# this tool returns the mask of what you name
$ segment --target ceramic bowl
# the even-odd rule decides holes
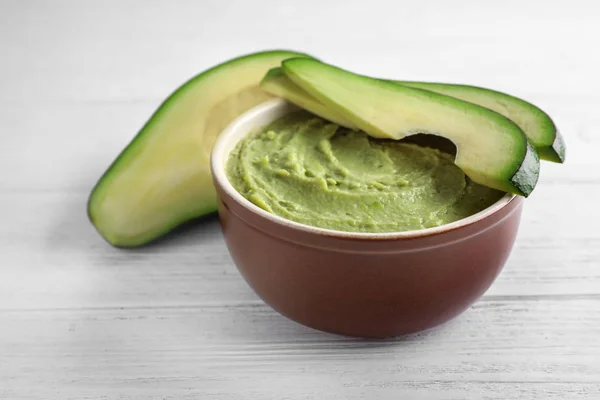
[[[267,212],[244,198],[235,190],[226,177],[224,167],[230,151],[246,135],[297,108],[283,100],[274,98],[242,114],[223,131],[211,153],[211,168],[219,201],[219,215],[228,249],[241,275],[264,302],[283,315],[301,324],[323,331],[351,336],[378,338],[397,336],[420,331],[442,324],[463,312],[489,288],[503,267],[512,249],[519,225],[523,202],[522,197],[508,194],[486,209],[467,218],[439,227],[396,233],[351,233],[318,228],[290,221]]]

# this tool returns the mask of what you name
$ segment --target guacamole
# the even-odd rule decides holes
[[[466,217],[482,210],[500,199],[504,193],[472,182],[454,163],[452,156],[439,150],[403,141],[374,139],[361,131],[353,131],[327,121],[302,110],[283,117],[240,141],[229,157],[225,171],[234,188],[250,201],[269,212],[296,222],[329,229],[354,232],[393,232],[415,230],[443,225]]]

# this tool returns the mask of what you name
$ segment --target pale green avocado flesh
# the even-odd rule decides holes
[[[87,211],[91,221],[100,234],[112,245],[120,247],[133,247],[145,244],[165,234],[183,223],[216,211],[217,202],[209,164],[210,152],[219,133],[235,118],[245,111],[273,97],[258,87],[259,83],[268,70],[278,65],[286,58],[310,56],[300,53],[283,50],[275,50],[255,53],[233,59],[218,65],[194,77],[180,87],[163,102],[131,142],[121,153],[99,180],[89,198]]]
[[[244,138],[231,153],[226,165],[226,174],[235,189],[255,205],[278,216],[304,224],[333,230],[356,232],[397,232],[435,227],[463,219],[488,207],[500,199],[505,193],[473,182],[455,164],[452,156],[439,150],[401,141],[376,139],[361,131],[349,130],[302,110],[281,118]]]
[[[419,133],[437,134],[450,140],[457,146],[456,164],[475,182],[499,190],[527,197],[535,187],[539,173],[539,156],[528,140],[524,132],[510,119],[487,108],[446,95],[355,74],[349,71],[311,59],[293,58],[282,62],[282,72],[308,94],[327,107],[350,121],[366,133],[377,138],[399,139]]]

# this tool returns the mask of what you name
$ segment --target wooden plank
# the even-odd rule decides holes
[[[562,298],[558,299],[489,300],[474,307],[457,320],[428,332],[397,341],[361,341],[320,333],[293,323],[258,303],[230,304],[196,307],[107,307],[35,311],[0,311],[0,351],[10,363],[10,369],[0,366],[0,379],[22,395],[40,395],[49,391],[78,398],[96,395],[133,397],[187,394],[187,390],[217,397],[234,398],[243,394],[255,398],[275,399],[285,393],[293,398],[305,398],[322,393],[332,400],[363,395],[388,397],[400,393],[430,399],[463,398],[470,393],[483,393],[492,398],[538,393],[551,398],[594,398],[600,388],[600,298],[588,300]]]

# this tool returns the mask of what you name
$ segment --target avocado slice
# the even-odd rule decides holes
[[[564,140],[553,121],[544,111],[529,102],[505,93],[481,87],[457,84],[452,84],[432,82],[402,81],[393,82],[416,88],[423,89],[450,96],[485,107],[505,116],[517,124],[524,132],[537,151],[541,159],[562,164],[565,159],[565,145]]]
[[[475,104],[433,92],[361,75],[315,60],[303,58],[292,58],[282,62],[282,70],[293,82],[327,107],[348,119],[368,134],[377,138],[399,139],[418,133],[436,134],[452,141],[457,147],[456,163],[473,181],[493,188],[527,197],[535,187],[539,173],[539,156],[519,127],[509,119],[493,111]]]
[[[394,83],[435,92],[473,103],[492,110],[512,120],[523,130],[529,140],[536,149],[540,158],[552,162],[563,163],[565,159],[565,145],[562,137],[551,118],[543,111],[534,105],[516,97],[490,89],[467,85],[393,80]],[[344,117],[325,107],[317,100],[291,81],[278,66],[270,70],[261,83],[261,88],[267,92],[276,96],[281,97],[321,117],[349,128],[356,128],[350,121],[344,121]]]
[[[276,67],[269,70],[260,83],[260,88],[274,96],[281,97],[318,116],[344,127],[357,130],[357,126],[342,115],[327,107],[303,90],[288,78],[283,72],[280,67]]]
[[[284,50],[273,50],[249,54],[226,61],[195,76],[174,91],[160,106],[97,182],[89,197],[87,211],[90,220],[102,237],[111,244],[118,247],[133,247],[145,244],[161,236],[188,221],[216,211],[217,202],[209,165],[210,152],[217,137],[223,128],[243,112],[272,97],[257,86],[268,70],[290,57],[311,57],[306,54]]]

